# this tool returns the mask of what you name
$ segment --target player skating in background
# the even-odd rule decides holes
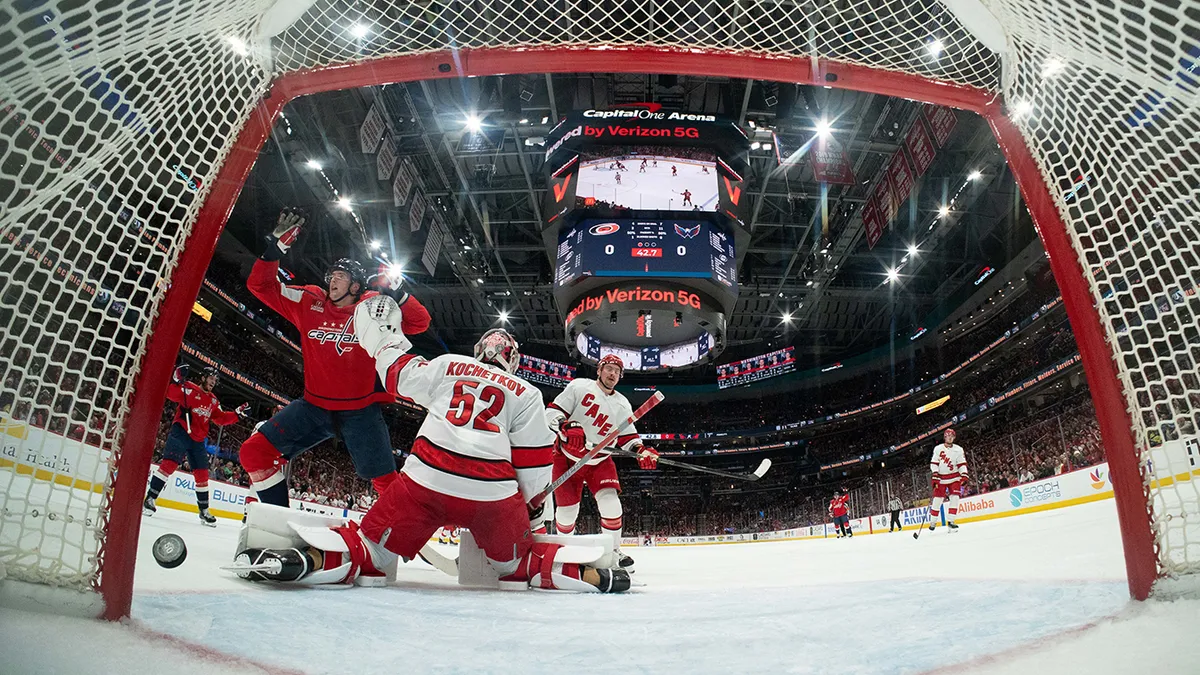
[[[643,159],[641,162],[639,169],[639,173],[645,173],[647,168],[647,159]]]
[[[948,496],[949,502],[946,513],[947,527],[952,532],[957,530],[956,518],[960,496],[965,487],[968,471],[963,448],[954,443],[956,432],[952,429],[946,429],[944,433],[944,443],[935,446],[930,464],[932,477],[933,498],[930,505],[929,521],[929,529],[934,530],[940,516],[940,507]]]
[[[676,165],[672,165],[671,168],[672,173],[672,177],[677,177],[678,173]]]
[[[620,185],[621,183],[621,175],[619,172],[615,174],[615,180],[616,184]]]
[[[438,529],[437,536],[437,540],[439,544],[450,545],[458,545],[460,540],[460,532],[461,528],[450,525],[446,525]]]
[[[843,487],[840,493],[835,493],[830,502],[829,509],[829,514],[833,518],[835,529],[838,538],[853,536],[850,524],[848,504],[849,497],[847,488]]]
[[[364,351],[374,356],[380,376],[389,392],[425,407],[428,412],[399,477],[380,497],[359,524],[351,522],[329,528],[294,529],[307,545],[300,548],[242,550],[238,562],[261,565],[277,560],[273,571],[242,573],[252,579],[314,583],[379,582],[399,555],[411,560],[444,524],[466,527],[500,578],[501,588],[526,588],[531,584],[547,589],[615,592],[629,589],[629,575],[623,570],[598,569],[585,564],[604,554],[602,549],[535,542],[532,530],[541,524],[544,502],[533,508],[530,503],[549,483],[554,434],[547,428],[541,392],[515,374],[519,361],[518,343],[504,330],[494,329],[484,334],[474,347],[475,358],[448,353],[431,360],[405,353],[412,346],[399,331],[401,310],[386,296],[366,303],[356,313],[356,331]],[[555,563],[559,555],[569,563]]]
[[[358,302],[379,294],[367,289],[368,277],[361,264],[351,259],[339,259],[326,273],[326,289],[318,286],[286,286],[278,280],[279,260],[297,239],[305,218],[296,212],[283,211],[260,260],[256,261],[246,285],[259,300],[294,324],[300,331],[304,371],[304,396],[291,402],[253,433],[240,447],[239,460],[251,477],[251,489],[261,502],[287,507],[289,500],[285,464],[320,442],[335,436],[343,441],[358,474],[380,493],[397,475],[388,431],[379,404],[394,401],[393,396],[382,388],[376,376],[374,360],[355,345],[354,310]],[[400,281],[395,280],[389,293],[396,297],[404,316],[402,328],[408,335],[425,332],[431,320],[425,308],[414,298],[398,290]]]
[[[212,392],[219,380],[219,371],[214,367],[206,367],[202,370],[199,384],[187,381],[189,366],[183,365],[175,369],[167,391],[167,399],[178,404],[163,452],[163,457],[152,477],[143,506],[144,515],[153,515],[156,511],[156,500],[170,477],[186,457],[192,471],[200,520],[205,526],[216,527],[216,518],[209,513],[209,457],[204,442],[208,434],[210,422],[222,426],[229,425],[248,415],[250,404],[245,402],[234,411],[223,410]]]
[[[555,481],[598,443],[620,422],[632,414],[632,408],[625,396],[615,391],[623,373],[623,361],[610,353],[599,360],[596,379],[577,378],[571,381],[546,409],[546,421],[558,436],[554,458],[553,476]],[[629,567],[634,560],[620,552],[623,510],[619,496],[621,488],[614,463],[609,452],[601,451],[554,492],[556,528],[561,535],[574,533],[583,488],[586,484],[596,500],[603,532],[610,535],[621,566]],[[656,468],[658,453],[642,444],[634,427],[630,426],[615,442],[617,447],[638,452],[641,469]]]
[[[692,193],[686,189],[682,192],[677,194],[681,194],[683,198],[683,206],[692,205]]]

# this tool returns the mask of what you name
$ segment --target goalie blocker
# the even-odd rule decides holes
[[[339,585],[382,586],[395,579],[399,556],[385,548],[386,539],[376,544],[362,533],[357,523],[343,519],[308,513],[256,502],[248,506],[246,522],[241,530],[234,565],[223,567],[250,581],[293,583],[300,585]],[[459,584],[510,590],[538,589],[589,592],[622,592],[630,587],[629,576],[623,569],[607,569],[614,563],[607,536],[567,537],[535,535],[531,550],[510,569],[496,570],[469,532],[464,531],[459,564]]]

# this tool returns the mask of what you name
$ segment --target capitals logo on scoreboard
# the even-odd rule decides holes
[[[676,223],[674,226],[674,230],[676,234],[683,238],[688,239],[698,236],[701,230],[701,227],[699,223],[689,227],[682,226]]]

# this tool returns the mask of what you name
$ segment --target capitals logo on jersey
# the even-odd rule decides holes
[[[674,227],[676,234],[686,239],[695,238],[700,232],[701,228],[699,224],[686,228],[676,223]]]
[[[306,336],[317,341],[323,345],[332,341],[339,356],[343,355],[351,350],[358,340],[353,330],[353,317],[351,317],[337,330],[324,327],[310,330]]]

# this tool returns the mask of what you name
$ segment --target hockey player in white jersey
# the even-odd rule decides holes
[[[424,407],[428,412],[399,478],[385,489],[359,525],[352,522],[333,527],[292,527],[307,545],[294,548],[249,548],[239,553],[240,563],[272,567],[266,572],[241,573],[252,580],[377,584],[399,555],[412,560],[435,532],[447,524],[467,528],[500,578],[500,587],[616,592],[629,589],[629,575],[623,570],[592,567],[568,546],[536,542],[532,532],[543,520],[541,503],[534,509],[529,503],[550,481],[554,435],[547,426],[541,393],[515,374],[519,361],[518,344],[504,329],[485,332],[474,348],[475,358],[447,353],[432,360],[406,353],[411,345],[400,330],[401,310],[387,295],[362,302],[355,314],[355,332],[362,347],[376,359],[377,371],[387,391]],[[603,548],[582,549],[603,555]]]
[[[614,391],[623,373],[623,361],[610,353],[599,360],[596,380],[581,378],[573,379],[546,409],[546,421],[558,437],[553,467],[553,476],[556,480],[598,443],[620,422],[632,414],[632,408],[625,396]],[[620,552],[623,511],[619,496],[621,488],[610,452],[602,451],[554,492],[556,528],[561,535],[574,533],[583,486],[587,485],[596,500],[602,530],[611,536],[622,568],[633,565],[632,559]],[[615,441],[617,447],[638,452],[641,469],[656,468],[658,455],[653,449],[642,444],[635,428],[631,426]]]
[[[955,444],[956,432],[952,429],[946,429],[944,433],[944,443],[935,446],[930,463],[932,479],[933,496],[930,507],[929,529],[934,530],[939,519],[941,506],[944,500],[949,499],[946,515],[947,526],[952,533],[959,528],[955,522],[960,496],[966,485],[968,474],[963,447]]]

